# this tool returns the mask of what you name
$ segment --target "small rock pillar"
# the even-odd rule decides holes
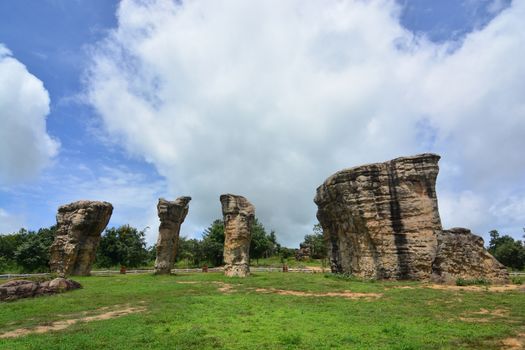
[[[177,250],[180,228],[188,212],[188,204],[192,197],[183,196],[178,198],[174,201],[168,201],[160,197],[157,207],[158,214],[160,221],[159,232],[156,249],[155,274],[170,274],[174,263]]]
[[[251,229],[255,216],[255,207],[245,198],[241,196],[230,194],[222,194],[220,198],[224,220],[225,232],[224,255],[224,260],[225,264],[224,273],[227,276],[245,277],[249,275],[249,254],[251,238]]]

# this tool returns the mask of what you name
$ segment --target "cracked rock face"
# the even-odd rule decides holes
[[[489,281],[493,283],[503,283],[508,282],[509,276],[507,269],[500,263],[484,248],[483,239],[476,235],[472,234],[470,230],[463,228],[453,228],[448,230],[444,230],[437,235],[437,248],[436,257],[433,263],[433,279],[438,282],[447,283],[454,283],[458,277],[466,280],[477,279],[481,279]]]
[[[434,154],[422,154],[417,156],[398,158],[387,162],[365,165],[340,171],[331,176],[319,187],[314,201],[318,207],[317,217],[323,228],[333,272],[348,273],[364,278],[393,279],[425,279],[430,277],[432,272],[431,267],[437,245],[436,234],[441,230],[441,226],[435,189],[439,156]]]
[[[183,196],[178,198],[174,201],[170,201],[160,198],[157,207],[158,214],[160,221],[159,232],[156,249],[155,274],[170,274],[172,268],[174,263],[178,244],[180,230],[181,226],[184,221],[189,209],[188,204],[192,197]]]
[[[443,230],[439,216],[435,185],[439,169],[438,164],[440,157],[434,154],[423,154],[410,157],[403,157],[382,163],[365,165],[340,171],[328,178],[318,189],[314,200],[318,207],[317,217],[322,226],[333,273],[348,273],[363,278],[428,280],[432,279],[443,282],[452,282],[458,278],[471,279],[482,278],[494,282],[504,282],[509,278],[506,270],[483,247],[483,240],[466,229]]]
[[[251,229],[255,216],[255,208],[247,199],[241,196],[229,194],[223,194],[220,198],[224,220],[225,230],[224,257],[225,266],[224,270],[225,276],[230,276],[245,277],[249,275],[249,254],[251,238]]]
[[[74,275],[89,275],[95,258],[102,231],[104,230],[110,219],[113,208],[109,202],[89,201],[82,200],[65,205],[59,207],[56,218],[57,222],[57,231],[55,239],[50,249],[50,263],[51,271],[57,273],[61,276]]]

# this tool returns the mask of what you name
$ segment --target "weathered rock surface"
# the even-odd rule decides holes
[[[251,238],[251,229],[255,216],[255,208],[247,199],[241,196],[229,194],[222,194],[220,198],[224,220],[225,230],[224,257],[225,266],[224,271],[226,276],[246,277],[250,274],[249,265],[249,254]]]
[[[450,281],[460,277],[465,279],[482,278],[495,282],[508,280],[508,275],[502,267],[483,247],[483,240],[463,228],[443,231],[439,215],[435,187],[440,156],[433,154],[423,154],[414,156],[398,158],[387,162],[365,165],[340,171],[328,178],[318,189],[314,200],[318,207],[317,217],[322,226],[333,273],[349,273],[362,278],[393,279],[405,279]]]
[[[302,243],[300,243],[300,248],[296,251],[295,256],[296,260],[301,261],[305,261],[310,259],[311,255],[310,247]]]
[[[156,248],[155,274],[170,274],[172,268],[175,260],[180,230],[182,224],[189,210],[188,204],[192,197],[178,197],[175,201],[168,201],[160,197],[157,207],[158,215],[160,220],[159,233]]]
[[[453,228],[438,233],[437,238],[437,250],[435,259],[432,266],[433,274],[433,279],[438,282],[449,283],[454,283],[458,278],[462,278],[466,280],[475,279],[481,279],[496,283],[503,283],[508,282],[509,276],[507,269],[500,263],[484,248],[483,239],[476,235],[472,234],[470,230],[463,228]]]
[[[394,279],[422,279],[429,278],[432,272],[431,267],[437,244],[436,235],[441,229],[435,189],[439,156],[434,154],[422,154],[417,156],[398,158],[387,162],[365,165],[340,171],[330,177],[319,187],[314,201],[318,206],[317,217],[323,228],[333,272],[348,273],[365,278]]]
[[[82,200],[59,207],[56,218],[57,222],[57,234],[53,243],[50,249],[50,263],[51,271],[58,273],[60,276],[75,275],[89,275],[93,264],[100,239],[101,233],[107,225],[111,216],[113,208],[109,202],[89,201]]]
[[[57,278],[50,281],[40,282],[25,280],[13,280],[0,285],[0,301],[12,301],[18,299],[59,293],[75,289],[81,288],[81,285],[75,281],[62,278]]]

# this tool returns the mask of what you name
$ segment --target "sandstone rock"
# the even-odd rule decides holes
[[[107,225],[111,216],[113,208],[111,204],[107,202],[91,201],[86,201],[82,200],[59,207],[57,215],[57,234],[53,243],[50,249],[50,263],[51,271],[58,273],[60,276],[75,275],[89,275],[96,253],[100,239],[101,233]]]
[[[255,208],[247,199],[241,196],[229,194],[222,194],[220,198],[224,220],[225,230],[224,259],[225,265],[224,272],[226,276],[230,276],[245,277],[249,275],[249,254],[251,238],[251,229],[255,216]]]
[[[504,283],[509,281],[509,275],[507,269],[485,250],[482,238],[471,233],[469,229],[461,228],[448,229],[437,234],[437,250],[435,259],[432,266],[433,274],[433,279],[438,282],[453,283],[459,278],[467,280],[476,279],[482,279],[494,283]]]
[[[370,164],[340,171],[328,178],[318,189],[314,200],[318,207],[317,217],[322,226],[333,272],[349,273],[362,278],[435,280],[441,282],[455,282],[456,278],[471,279],[483,279],[496,283],[508,281],[508,271],[484,249],[481,237],[475,236],[468,229],[456,228],[443,231],[439,217],[435,187],[440,156],[433,154],[422,154],[416,156],[399,158],[383,163]]]
[[[296,260],[301,261],[305,261],[310,259],[311,254],[310,247],[302,243],[300,243],[300,248],[296,251],[295,256]]]
[[[317,217],[323,229],[333,272],[348,273],[364,278],[395,279],[429,279],[432,272],[431,268],[437,245],[436,236],[441,230],[441,223],[438,211],[435,184],[438,171],[439,156],[434,154],[422,154],[416,156],[398,158],[387,162],[365,165],[340,171],[331,176],[319,187],[314,201],[318,207]]]
[[[176,254],[179,236],[181,226],[188,212],[188,204],[192,197],[180,197],[173,201],[168,201],[160,197],[157,207],[159,219],[160,219],[159,234],[156,247],[156,251],[155,274],[170,274],[171,270],[173,266]]]
[[[18,299],[59,293],[75,289],[81,288],[81,286],[78,282],[61,278],[58,278],[51,281],[38,282],[26,280],[13,280],[0,285],[0,301],[12,301]]]

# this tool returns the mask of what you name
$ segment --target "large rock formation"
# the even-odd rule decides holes
[[[480,279],[498,283],[503,283],[508,281],[508,272],[504,265],[500,263],[489,253],[485,250],[482,238],[471,233],[470,230],[463,228],[455,228],[438,232],[437,239],[438,244],[437,247],[436,256],[432,266],[433,274],[433,279],[438,282],[450,283],[455,282],[457,278],[462,278],[466,280],[475,279]]]
[[[178,197],[175,201],[168,201],[160,197],[157,207],[159,219],[160,219],[159,233],[156,248],[155,274],[170,274],[175,259],[181,226],[189,210],[188,205],[192,197]]]
[[[249,255],[251,236],[251,227],[253,223],[255,215],[255,208],[247,199],[241,196],[229,194],[223,194],[220,198],[224,220],[225,230],[224,257],[225,266],[224,270],[225,276],[232,276],[245,277],[249,275]]]
[[[404,157],[381,163],[365,165],[340,171],[328,178],[318,189],[314,200],[318,207],[317,218],[322,225],[333,272],[350,273],[361,278],[429,280],[433,277],[445,281],[457,278],[483,278],[497,282],[508,278],[508,274],[501,267],[483,248],[483,241],[468,232],[459,234],[457,230],[443,232],[439,215],[435,187],[440,156],[433,154],[422,154],[411,157]],[[468,246],[458,250],[463,244]]]
[[[55,239],[50,249],[50,263],[51,271],[58,273],[60,276],[75,275],[89,275],[93,264],[100,239],[101,233],[107,225],[111,216],[113,208],[109,202],[91,201],[82,200],[59,207],[56,218],[57,222],[57,231]]]
[[[399,158],[383,163],[370,164],[340,171],[330,177],[319,187],[314,201],[318,206],[317,216],[325,234],[333,272],[346,272],[363,278],[408,279],[422,279],[430,277],[432,263],[437,244],[436,235],[441,229],[435,189],[439,156],[432,154],[423,154],[418,156]]]
[[[11,301],[23,298],[54,294],[76,289],[81,288],[81,285],[75,281],[62,278],[56,278],[52,280],[40,282],[25,280],[13,280],[0,285],[0,301]]]

